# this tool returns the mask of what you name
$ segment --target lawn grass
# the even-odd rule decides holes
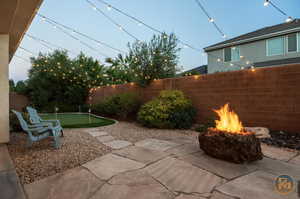
[[[91,114],[90,118],[88,114],[74,114],[69,113],[65,114],[57,114],[57,117],[56,114],[42,114],[41,117],[45,120],[57,119],[60,121],[63,128],[85,128],[98,127],[108,125],[115,123],[115,121],[109,119],[103,118],[99,118],[92,115]]]

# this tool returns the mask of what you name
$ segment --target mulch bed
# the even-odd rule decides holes
[[[270,132],[271,138],[267,138],[261,139],[261,141],[269,145],[272,145],[278,147],[283,147],[298,150],[300,150],[300,133],[291,133],[280,131],[272,131]]]
[[[11,133],[11,139],[8,145],[8,149],[13,160],[18,174],[22,184],[27,184],[64,171],[81,165],[111,151],[111,149],[100,143],[96,139],[85,132],[72,130],[65,130],[62,140],[62,147],[59,149],[55,149],[52,145],[52,138],[48,138],[33,144],[32,148],[26,148],[26,134],[22,133]]]

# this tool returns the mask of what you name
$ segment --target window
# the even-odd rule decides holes
[[[230,62],[231,60],[231,48],[225,48],[224,51],[224,61],[226,62]]]
[[[224,61],[226,62],[235,61],[239,61],[240,59],[240,48],[238,47],[233,47],[229,48],[225,48],[224,51]]]
[[[293,33],[295,34],[291,34],[287,36],[287,45],[288,43],[287,47],[287,51],[288,53],[292,52],[296,52],[297,50],[297,33]]]
[[[282,55],[284,54],[284,37],[278,37],[271,39],[267,40],[267,56]]]
[[[300,52],[300,33],[298,33],[298,52]]]

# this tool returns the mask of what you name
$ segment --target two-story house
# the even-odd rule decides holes
[[[213,73],[219,71],[224,71],[237,70],[254,66],[255,67],[264,67],[295,63],[300,63],[300,19],[296,19],[288,23],[284,23],[273,26],[267,27],[245,34],[239,36],[204,48],[208,58],[208,73]]]

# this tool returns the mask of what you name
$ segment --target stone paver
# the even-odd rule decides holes
[[[18,178],[14,170],[9,170],[11,171],[1,171],[0,174],[0,198],[7,199],[25,199],[25,197],[22,189]]]
[[[242,175],[245,175],[256,170],[257,170],[257,166],[250,164],[236,164],[221,160],[211,157],[203,153],[198,152],[200,153],[192,153],[194,154],[184,156],[179,159],[181,159],[192,164],[196,166],[204,169],[215,174],[223,177],[227,179],[232,179]]]
[[[211,198],[209,199],[236,199],[236,197],[232,197],[216,191],[215,190],[212,194]]]
[[[100,136],[96,137],[99,141],[103,143],[108,142],[114,140],[114,137],[113,137],[109,135],[105,136]]]
[[[263,160],[255,162],[254,164],[261,170],[272,173],[276,175],[280,175],[284,174],[289,175],[295,179],[300,180],[300,169],[299,165],[288,163],[281,161],[268,158],[263,158]]]
[[[291,159],[297,155],[297,152],[290,150],[290,151],[287,149],[282,149],[277,147],[271,146],[265,144],[261,144],[262,151],[264,155],[270,158],[275,159],[281,160],[283,161],[287,161]]]
[[[297,195],[295,191],[291,193],[286,197],[284,197],[275,191],[274,186],[274,181],[277,176],[266,172],[261,171],[257,171],[255,172],[250,174],[236,179],[225,184],[221,186],[217,187],[217,190],[228,195],[234,196],[237,197],[244,199],[261,199],[259,198],[268,199],[283,199],[281,198],[297,199]]]
[[[87,163],[83,165],[83,166],[87,168],[98,177],[101,179],[107,180],[113,176],[122,172],[139,169],[145,166],[146,165],[117,155],[112,154],[108,154],[101,157]]]
[[[109,182],[109,184],[105,184],[101,189],[96,192],[92,199],[96,199],[101,198],[105,199],[109,198],[114,199],[170,199],[174,198],[174,194],[168,191],[168,190],[146,173],[141,171],[135,171],[133,172],[126,172],[112,178]]]
[[[194,195],[180,194],[179,196],[174,199],[207,199],[204,197]]]
[[[134,144],[137,146],[147,148],[153,150],[161,151],[165,151],[169,149],[181,145],[179,144],[174,142],[163,140],[155,139],[151,139],[151,138],[149,139],[145,139]]]
[[[177,156],[181,156],[186,155],[197,152],[202,153],[204,152],[200,150],[199,145],[193,144],[186,144],[184,145],[183,145],[173,148],[166,150],[166,152],[173,154]]]
[[[289,163],[296,164],[300,166],[300,155],[299,155],[295,157],[289,161]]]
[[[96,131],[89,131],[89,134],[94,137],[103,136],[109,135],[108,134],[108,133],[104,131],[96,130],[98,131],[94,130]]]
[[[168,141],[174,142],[180,144],[192,144],[196,143],[197,145],[198,141],[197,139],[196,141],[194,140],[198,138],[189,137],[183,136],[185,137],[177,137],[168,139]]]
[[[131,159],[147,164],[154,162],[165,157],[169,155],[169,153],[164,152],[160,151],[156,151],[141,147],[132,146],[121,150],[116,151],[112,152],[121,156],[127,157],[127,158]]]
[[[111,147],[113,149],[121,149],[129,146],[133,144],[127,141],[121,140],[112,140],[114,141],[105,142],[104,145]]]
[[[3,171],[7,170],[14,169],[14,166],[12,161],[9,155],[7,148],[7,146],[3,144],[2,146],[0,143],[0,172]]]
[[[79,167],[68,171],[64,173],[55,175],[30,184],[25,185],[25,190],[27,194],[29,199],[43,199],[47,198],[52,199],[61,199],[65,198],[80,199],[86,199],[90,197],[104,182],[100,180],[87,170],[81,167]]]
[[[168,157],[145,168],[146,171],[153,177],[159,181],[166,186],[170,190],[179,192],[190,193],[207,193],[211,192],[214,187],[221,184],[225,182],[225,180],[215,175],[201,169],[193,166],[180,160],[174,158]]]

